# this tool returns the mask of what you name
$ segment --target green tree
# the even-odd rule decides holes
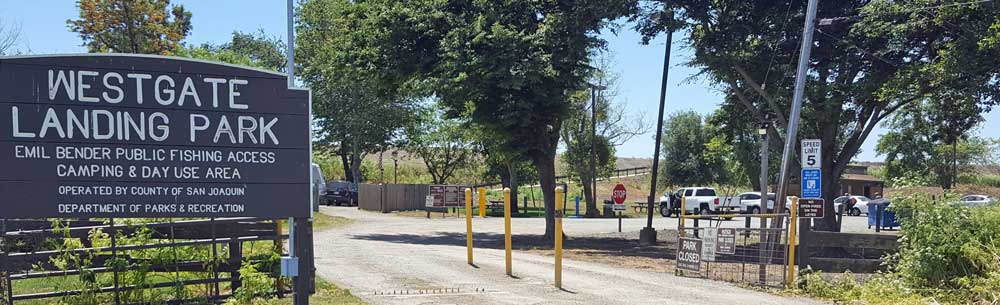
[[[535,1],[523,0],[499,2],[479,1],[454,3],[427,0],[398,2],[381,0],[351,2],[366,13],[353,15],[366,29],[354,35],[353,46],[374,45],[375,56],[365,56],[355,65],[386,67],[383,79],[389,82],[405,82],[418,83],[438,97],[451,116],[467,114],[473,122],[498,139],[507,151],[518,151],[533,163],[538,171],[546,209],[546,236],[554,236],[555,182],[555,158],[560,130],[569,110],[570,95],[585,86],[590,53],[606,44],[597,34],[606,28],[609,21],[630,14],[634,6],[633,1]]]
[[[726,170],[724,161],[718,153],[708,153],[711,139],[710,132],[703,122],[701,115],[693,111],[685,111],[671,114],[664,123],[662,148],[663,160],[661,160],[661,176],[666,186],[691,186],[717,184],[723,182]]]
[[[592,70],[588,83],[597,89],[586,88],[578,91],[570,97],[570,111],[561,131],[561,140],[565,148],[561,160],[566,164],[570,176],[577,178],[582,186],[587,217],[598,217],[597,202],[593,195],[591,166],[592,147],[596,161],[596,177],[609,177],[616,168],[615,147],[622,144],[637,135],[644,133],[646,128],[641,116],[630,116],[625,114],[625,105],[615,101],[619,95],[619,75],[615,73],[612,58],[607,52],[602,52],[594,61],[596,69]]]
[[[979,45],[997,20],[996,3],[950,5],[959,1],[879,1],[858,0],[825,2],[819,7],[818,16],[849,17],[817,28],[814,51],[809,60],[809,70],[799,136],[822,139],[824,195],[830,200],[837,193],[840,177],[864,141],[878,124],[896,111],[929,93],[946,89],[984,96],[980,103],[991,105],[996,94],[998,50]],[[723,87],[728,96],[725,103],[736,103],[755,118],[770,114],[774,135],[788,128],[785,114],[789,108],[804,15],[804,2],[719,0],[715,1],[678,0],[644,2],[642,13],[637,15],[638,27],[647,41],[665,30],[682,30],[696,54],[689,64],[701,70],[701,75]],[[834,229],[834,218],[827,217],[817,225],[821,229]],[[775,140],[780,147],[786,140],[798,142],[798,138]],[[832,204],[826,213],[833,215]],[[915,9],[934,5],[932,9]]]
[[[411,93],[413,89],[397,83],[388,82],[381,78],[383,67],[372,65],[354,65],[354,58],[370,56],[380,51],[374,46],[354,42],[355,39],[366,39],[376,32],[367,32],[375,29],[362,27],[356,14],[362,5],[347,1],[331,0],[312,0],[302,2],[297,13],[297,61],[302,67],[300,77],[312,89],[313,111],[319,131],[317,137],[320,149],[340,156],[346,173],[345,180],[360,182],[362,160],[366,154],[385,150],[399,135],[404,127],[408,126],[416,120],[419,106],[418,101]]]
[[[220,45],[205,43],[197,46],[186,45],[178,50],[177,56],[229,63],[255,67],[277,71],[283,71],[285,66],[284,43],[279,39],[265,35],[262,30],[257,35],[234,32],[231,41]]]
[[[67,20],[70,30],[78,33],[90,52],[103,52],[172,55],[181,47],[180,43],[191,31],[191,13],[181,5],[170,6],[170,0],[79,0],[78,4],[79,10],[79,19]]]
[[[475,159],[474,141],[468,129],[468,124],[457,119],[445,119],[442,112],[433,107],[426,111],[418,123],[404,128],[406,138],[404,146],[410,151],[418,155],[423,161],[432,177],[432,184],[445,184],[454,175],[457,170],[470,164]]]
[[[974,166],[988,164],[993,154],[993,145],[992,141],[972,136],[973,126],[982,119],[978,112],[972,113],[953,103],[930,100],[922,100],[911,104],[898,112],[883,125],[890,130],[877,141],[876,152],[886,156],[885,177],[892,182],[904,178],[908,180],[919,178],[935,182],[944,189],[952,188],[959,173],[974,171]]]

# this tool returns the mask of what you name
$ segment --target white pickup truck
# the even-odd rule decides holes
[[[735,205],[725,204],[718,197],[715,189],[708,187],[686,187],[678,190],[672,193],[666,193],[660,199],[660,214],[666,218],[680,211],[680,198],[686,198],[685,208],[687,214],[700,214],[704,215],[733,213],[739,211],[739,207]]]

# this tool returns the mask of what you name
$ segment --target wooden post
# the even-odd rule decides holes
[[[239,270],[242,264],[242,243],[238,241],[230,241],[228,247],[229,254],[228,263],[230,270],[230,288],[234,293],[241,285],[240,274]],[[276,234],[280,236],[280,229]]]
[[[119,270],[117,260],[117,252],[116,231],[114,222],[114,218],[109,218],[109,232],[111,240],[110,240],[112,251],[112,269],[113,275],[114,303],[117,305],[121,304],[120,288],[119,275]]]
[[[308,305],[310,293],[312,289],[311,285],[313,278],[314,267],[312,263],[313,250],[311,242],[312,238],[312,230],[311,219],[298,217],[294,219],[295,233],[295,254],[298,259],[298,275],[294,279],[294,305]]]

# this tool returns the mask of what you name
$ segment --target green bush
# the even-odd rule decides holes
[[[957,304],[997,304],[1000,300],[997,293],[1000,289],[1000,207],[970,207],[954,204],[958,197],[948,194],[934,202],[930,196],[921,194],[894,197],[890,209],[896,212],[901,225],[899,252],[883,258],[890,267],[890,272],[877,274],[863,284],[857,284],[849,274],[833,279],[825,279],[816,273],[804,272],[797,286],[800,292],[814,297],[848,303],[859,301],[868,304],[905,304],[934,303]]]

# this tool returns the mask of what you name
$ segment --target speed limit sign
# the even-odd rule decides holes
[[[804,139],[801,143],[801,161],[803,169],[821,169],[821,140],[817,139]]]

